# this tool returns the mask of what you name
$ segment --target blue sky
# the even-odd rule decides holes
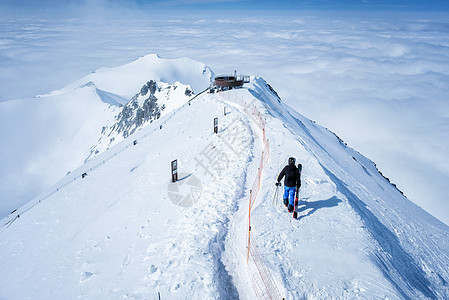
[[[335,1],[325,0],[312,0],[296,1],[280,0],[276,1],[268,0],[80,0],[44,0],[40,1],[30,0],[1,0],[0,8],[6,9],[6,8],[23,10],[30,9],[42,9],[46,10],[54,8],[62,8],[90,5],[100,7],[119,7],[123,6],[134,8],[145,6],[155,9],[185,9],[189,10],[208,9],[221,9],[244,10],[248,9],[267,10],[360,10],[364,11],[369,10],[396,11],[445,11],[449,10],[449,1],[445,0],[410,0],[406,1],[402,0],[339,0]]]

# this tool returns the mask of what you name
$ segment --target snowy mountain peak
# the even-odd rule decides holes
[[[210,68],[203,64],[189,58],[169,59],[162,59],[158,55],[152,54],[141,57],[130,63],[122,66],[111,68],[101,68],[67,86],[60,90],[54,91],[44,96],[55,95],[60,95],[71,91],[90,82],[94,83],[97,88],[112,94],[128,99],[130,99],[135,93],[145,82],[144,80],[148,78],[158,82],[164,82],[172,84],[178,81],[191,86],[194,92],[198,93],[208,87],[214,75]]]
[[[185,85],[178,82],[171,84],[149,80],[140,89],[122,109],[118,115],[115,123],[109,126],[104,126],[102,130],[100,139],[96,145],[92,146],[90,155],[86,160],[90,159],[94,156],[99,154],[145,126],[186,103],[194,94],[190,86]]]

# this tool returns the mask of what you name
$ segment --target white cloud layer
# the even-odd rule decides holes
[[[207,64],[217,73],[229,73],[236,69],[246,74],[262,75],[277,91],[283,100],[301,113],[334,131],[351,146],[377,163],[380,170],[395,183],[413,201],[449,225],[449,160],[447,155],[449,147],[449,24],[447,16],[388,15],[384,18],[368,15],[339,16],[323,15],[314,17],[296,14],[271,15],[199,13],[194,16],[177,14],[162,15],[137,13],[132,16],[118,17],[86,11],[88,18],[8,17],[0,18],[0,101],[22,97],[29,97],[60,88],[102,66],[117,66],[149,53],[156,53],[165,58],[189,57]]]

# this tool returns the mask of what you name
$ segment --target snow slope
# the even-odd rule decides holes
[[[162,59],[156,54],[151,54],[139,58],[132,62],[122,66],[111,68],[101,68],[86,76],[59,90],[50,93],[50,95],[56,95],[64,93],[89,82],[94,82],[99,89],[122,97],[126,99],[132,98],[145,82],[144,80],[153,80],[170,84],[178,81],[191,86],[196,94],[209,86],[213,73],[208,67],[203,64],[188,58],[170,59]]]
[[[198,97],[190,106],[186,105],[173,116],[168,115],[159,119],[87,163],[80,169],[71,173],[55,186],[48,197],[36,198],[18,212],[22,215],[11,224],[2,227],[0,260],[1,270],[0,298],[45,298],[61,299],[82,297],[88,299],[129,297],[134,298],[156,298],[159,291],[164,299],[198,299],[232,297],[236,292],[220,260],[228,219],[237,208],[237,202],[244,194],[245,171],[251,156],[252,136],[247,118],[236,110],[221,122],[222,129],[219,135],[213,135],[212,119],[223,111],[223,105],[210,98]],[[227,157],[226,165],[203,169],[197,163],[207,164],[208,157],[199,154],[210,151],[214,147],[220,148],[217,159]],[[170,182],[170,160],[179,158],[180,177],[179,186]],[[231,148],[223,141],[231,128],[239,131]],[[189,186],[195,186],[200,193],[189,199]],[[79,177],[85,170],[88,175],[84,178]],[[185,195],[177,188],[187,190]],[[129,142],[138,140],[137,146]]]
[[[189,59],[162,59],[155,55],[147,55],[127,65],[115,68],[102,68],[61,89],[36,98],[10,101],[0,103],[0,138],[2,142],[0,149],[0,218],[4,216],[48,188],[68,172],[80,166],[92,151],[102,151],[110,145],[109,141],[96,148],[90,149],[97,144],[101,133],[116,123],[115,117],[122,111],[121,106],[127,104],[133,96],[140,92],[143,85],[153,79],[162,89],[156,95],[165,107],[161,113],[165,114],[185,103],[189,95],[184,94],[184,88],[200,92],[209,86],[212,74],[209,68],[202,64]]]
[[[259,164],[263,134],[251,116],[235,100],[255,104],[266,120],[265,133],[269,141],[271,154],[262,174],[261,191],[252,212],[252,237],[265,265],[271,274],[282,297],[289,299],[444,299],[449,297],[449,228],[408,200],[380,174],[373,163],[346,145],[331,132],[307,119],[283,104],[262,78],[256,78],[244,88],[217,95],[204,93],[172,112],[154,121],[106,150],[63,178],[50,189],[1,221],[0,236],[0,299],[88,299],[109,298],[157,299],[160,292],[161,299],[255,299],[255,294],[246,263],[246,248],[249,192]],[[295,156],[303,165],[303,180],[298,220],[294,220],[281,204],[281,197],[273,200],[275,179],[289,156]],[[170,161],[178,159],[180,182],[171,184]],[[214,117],[219,117],[219,133],[214,135],[212,126]]]
[[[97,140],[103,126],[112,122],[118,111],[118,107],[101,101],[94,86],[85,86],[73,90],[69,93],[48,97],[9,101],[0,103],[0,136],[2,143],[0,150],[0,194],[1,201],[0,216],[4,217],[8,213],[22,205],[52,185],[69,171],[76,169],[82,163],[89,153],[89,149]]]
[[[248,90],[235,91],[232,97],[245,99],[258,98],[260,110],[267,114],[266,134],[270,142],[271,159],[265,169],[260,201],[251,216],[252,224],[252,236],[256,236],[257,245],[265,260],[288,299],[347,299],[444,299],[449,297],[449,227],[408,200],[380,174],[373,163],[343,143],[337,136],[282,104],[262,79],[258,79]],[[298,221],[291,218],[278,198],[273,205],[275,177],[290,156],[297,157],[303,165],[303,183],[301,189]],[[242,262],[233,267],[241,267]]]

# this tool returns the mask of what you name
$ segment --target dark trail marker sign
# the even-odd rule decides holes
[[[172,182],[176,182],[178,180],[177,161],[178,160],[173,160],[171,163],[172,180]]]
[[[214,133],[217,134],[218,132],[218,118],[215,118],[214,121]]]

